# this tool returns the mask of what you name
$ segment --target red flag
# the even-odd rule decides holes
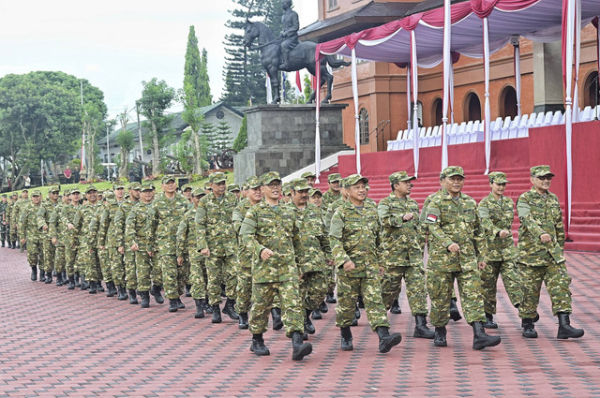
[[[316,91],[317,87],[316,77],[313,75],[311,75],[311,83],[313,91]]]
[[[302,92],[302,87],[300,75],[299,69],[297,72],[296,70],[296,86],[299,92]]]

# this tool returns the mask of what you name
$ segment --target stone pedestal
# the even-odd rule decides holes
[[[533,66],[534,90],[534,112],[544,112],[560,110],[564,111],[563,85],[562,74],[562,55],[561,41],[549,43],[533,42],[533,55],[534,59]]]
[[[278,171],[282,177],[315,162],[315,104],[308,105],[265,105],[253,107],[246,111],[247,121],[248,145],[244,150],[234,156],[234,175],[236,183],[241,184],[250,176],[254,175],[259,176],[268,171]],[[321,105],[320,112],[320,126],[321,158],[325,157],[339,151],[349,149],[343,144],[342,111],[347,105],[343,104]]]

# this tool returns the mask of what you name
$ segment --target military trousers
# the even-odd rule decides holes
[[[126,289],[130,290],[136,290],[138,285],[137,284],[137,274],[136,267],[135,252],[126,247],[125,252],[123,256],[123,260],[125,268]]]
[[[533,318],[536,316],[542,282],[544,282],[552,303],[552,311],[555,316],[558,312],[572,313],[570,284],[571,280],[567,272],[566,265],[564,262],[558,264],[549,258],[546,266],[532,266],[522,265],[523,281],[523,302],[519,309],[519,316],[522,318]]]
[[[301,297],[303,298],[303,303],[304,309],[313,310],[317,310],[323,301],[327,293],[329,286],[329,280],[330,276],[328,272],[316,271],[314,272],[308,272],[303,274],[300,284]]]
[[[163,286],[168,299],[178,299],[184,292],[185,285],[183,278],[183,270],[181,266],[178,266],[175,254],[162,254],[158,253],[158,257],[154,259],[162,271]]]
[[[43,255],[43,270],[47,272],[51,272],[54,267],[54,261],[55,247],[52,243],[50,239],[43,239],[42,243]]]
[[[427,297],[425,273],[423,267],[419,266],[387,266],[381,282],[382,293],[382,297],[385,308],[389,310],[394,302],[398,297],[401,291],[402,279],[404,279],[406,286],[406,293],[411,311],[413,315],[420,314],[425,315],[428,313],[427,306]]]
[[[13,242],[17,241],[17,227],[12,225],[10,227],[10,234],[9,232],[10,241]]]
[[[9,227],[8,224],[1,224],[0,227],[0,239],[2,243],[2,246],[4,246],[4,242],[8,240],[9,240],[9,235],[10,235],[9,231]]]
[[[117,247],[107,247],[108,255],[108,264],[110,268],[110,273],[112,277],[112,281],[115,285],[125,287],[125,268],[123,259],[123,255],[119,252]]]
[[[82,270],[85,276],[86,281],[90,281],[97,282],[101,280],[101,272],[96,248],[91,248],[84,246],[80,246],[77,255],[78,263]]]
[[[335,265],[331,265],[331,272],[327,272],[328,276],[328,286],[327,293],[333,293],[335,289],[336,285],[336,269]]]
[[[150,290],[152,282],[152,259],[146,250],[139,250],[135,252],[135,264],[137,287],[137,291],[141,292],[145,292]]]
[[[112,275],[111,268],[109,260],[109,253],[108,248],[104,247],[106,248],[101,249],[97,249],[98,261],[100,268],[100,280],[104,280],[106,282],[112,282]]]
[[[240,250],[238,254],[238,265],[236,289],[236,301],[235,308],[238,313],[247,313],[250,311],[252,294],[252,265],[254,257],[253,253],[242,246],[240,246]]]
[[[390,326],[382,299],[382,294],[380,282],[378,278],[374,276],[370,277],[349,277],[343,270],[339,270],[337,277],[337,291],[338,303],[336,307],[336,326],[341,327],[347,327],[351,326],[354,316],[357,299],[360,294],[363,298],[368,321],[373,331],[380,326],[388,327]]]
[[[42,258],[42,242],[37,239],[27,239],[28,250],[27,251],[27,261],[31,267],[40,266],[40,269],[43,269],[41,264]]]
[[[55,247],[54,266],[55,272],[60,273],[66,270],[65,246],[60,245]]]
[[[190,292],[193,299],[205,299],[206,295],[206,284],[204,267],[205,257],[197,251],[193,251],[189,255],[190,271],[190,275],[189,279],[191,286]]]
[[[497,293],[497,283],[499,275],[501,275],[504,286],[512,305],[518,308],[523,300],[523,292],[522,288],[523,278],[519,267],[512,261],[489,261],[486,266],[481,272],[482,287],[483,291],[485,312],[489,314],[495,314],[497,301],[496,297]]]
[[[427,288],[431,302],[430,319],[431,323],[436,327],[443,327],[448,323],[449,319],[450,300],[454,289],[454,280],[457,279],[462,308],[468,324],[478,321],[485,321],[484,303],[482,291],[482,285],[479,271],[475,264],[463,271],[450,272],[436,268],[432,268],[428,269],[427,278]]]
[[[219,304],[221,301],[221,283],[225,283],[225,292],[227,297],[236,300],[236,289],[237,277],[236,273],[237,267],[237,255],[221,256],[216,256],[212,254],[205,259],[208,279],[207,287],[209,303],[211,305]]]
[[[79,272],[77,265],[77,248],[70,242],[68,242],[65,247],[65,259],[67,275],[70,276],[75,274],[75,272]]]
[[[252,334],[261,334],[267,331],[269,314],[276,296],[279,296],[282,313],[282,319],[285,329],[287,337],[291,337],[292,333],[296,332],[303,333],[304,329],[304,316],[301,301],[299,283],[297,279],[288,280],[288,281],[265,283],[252,283],[252,303],[249,316],[249,329]]]

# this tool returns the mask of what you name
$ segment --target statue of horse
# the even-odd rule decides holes
[[[262,66],[266,70],[271,82],[274,103],[280,103],[280,76],[279,72],[280,58],[280,47],[281,39],[277,38],[267,26],[259,22],[253,22],[247,21],[245,26],[244,43],[246,47],[250,46],[254,40],[258,38],[261,62]],[[316,76],[315,59],[316,43],[308,41],[301,42],[290,52],[286,72],[290,72],[300,70],[305,68],[314,76]],[[333,75],[327,70],[327,65],[336,68],[350,65],[350,63],[344,61],[338,60],[333,56],[324,56],[320,63],[320,77],[319,88],[327,81],[327,94],[321,103],[328,103],[331,98],[331,93],[333,81]],[[313,92],[308,102],[314,102],[315,98],[315,92]]]

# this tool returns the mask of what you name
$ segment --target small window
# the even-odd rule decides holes
[[[217,119],[221,120],[221,119],[225,118],[223,117],[225,116],[223,111],[222,110],[218,110],[220,111],[217,111],[216,115]]]
[[[584,106],[589,106],[594,107],[599,104],[599,97],[600,91],[598,85],[598,73],[594,71],[588,77],[585,82],[584,89]]]
[[[328,10],[332,10],[338,7],[338,3],[337,0],[328,0]]]
[[[502,91],[500,97],[500,117],[509,117],[513,118],[518,115],[517,101],[516,90],[511,86],[506,86]]]
[[[473,92],[468,94],[465,101],[464,116],[464,120],[468,122],[469,121],[477,121],[481,120],[481,104],[479,99],[477,95]]]
[[[438,126],[442,125],[443,121],[442,119],[443,117],[443,104],[442,99],[438,98],[434,100],[433,105],[433,115],[432,119],[434,123],[433,124],[434,126]]]
[[[362,108],[359,113],[359,120],[360,142],[361,145],[365,145],[369,143],[369,118],[368,111],[364,108]]]

